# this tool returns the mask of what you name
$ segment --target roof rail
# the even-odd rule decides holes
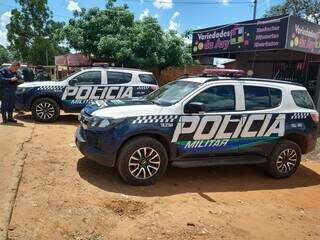
[[[287,81],[283,80],[271,79],[255,78],[241,77],[243,78],[239,78],[239,80],[248,81],[255,81],[268,82],[275,83],[286,84],[300,86],[304,86],[303,84],[296,82]]]
[[[105,68],[110,69],[125,70],[140,71],[144,71],[146,70],[142,70],[138,68],[129,68],[115,67],[107,67]]]

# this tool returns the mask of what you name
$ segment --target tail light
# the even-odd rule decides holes
[[[152,86],[149,87],[150,92],[152,92],[158,89],[158,86],[156,85]]]
[[[319,113],[317,112],[312,112],[311,115],[312,119],[315,123],[319,123]]]

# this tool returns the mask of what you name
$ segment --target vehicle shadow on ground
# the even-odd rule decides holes
[[[273,179],[266,175],[259,167],[251,165],[249,166],[232,166],[180,169],[181,168],[168,167],[167,171],[163,177],[153,186],[141,187],[131,186],[124,183],[119,177],[115,168],[107,168],[85,158],[78,159],[77,169],[81,177],[89,183],[105,191],[120,193],[128,195],[149,197],[160,196],[169,196],[184,193],[223,192],[246,191],[282,189],[287,189],[312,186],[320,184],[320,175],[305,166],[301,165],[295,175],[288,179]]]
[[[18,114],[14,116],[18,121],[30,123],[42,124],[59,125],[72,125],[77,126],[79,125],[78,116],[79,115],[74,114],[70,114],[60,115],[59,119],[55,122],[45,123],[38,122],[34,120],[31,114]]]

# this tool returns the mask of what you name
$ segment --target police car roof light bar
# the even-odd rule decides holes
[[[213,68],[204,69],[204,70],[202,75],[206,77],[211,76],[220,76],[235,77],[239,78],[240,77],[246,76],[245,71],[243,70],[235,69],[231,69]]]

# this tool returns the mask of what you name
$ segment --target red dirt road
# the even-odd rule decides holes
[[[295,175],[288,179],[278,180],[267,177],[259,168],[252,166],[236,166],[188,169],[169,168],[163,178],[155,186],[141,187],[128,186],[121,181],[114,169],[104,168],[82,157],[74,145],[74,134],[77,124],[76,116],[63,115],[59,123],[51,124],[34,124],[27,115],[21,119],[27,128],[35,127],[31,139],[25,144],[23,150],[27,155],[20,185],[9,229],[9,238],[22,240],[35,239],[74,239],[79,240],[116,239],[266,239],[320,239],[320,162],[317,155],[312,155],[313,160],[304,161]],[[22,137],[27,133],[16,127],[15,132]],[[1,152],[4,146],[0,146]]]

